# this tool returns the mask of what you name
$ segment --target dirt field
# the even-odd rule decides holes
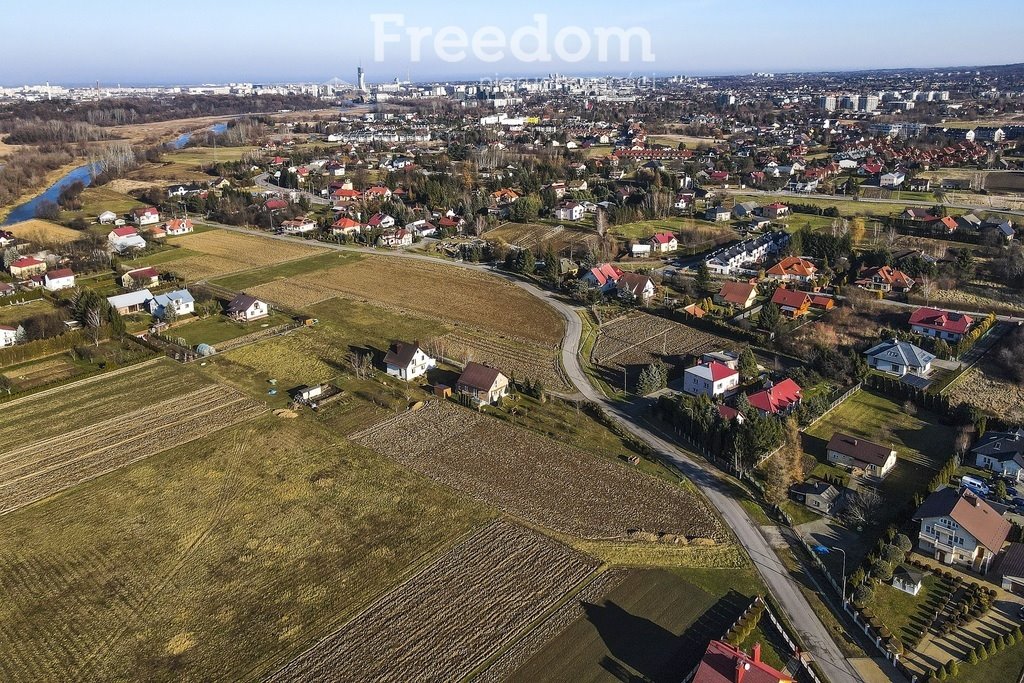
[[[28,438],[42,440],[103,421],[134,409],[188,393],[207,385],[210,381],[169,360],[160,360],[99,375],[2,403],[4,419],[0,423],[0,445],[23,443]]]
[[[505,242],[510,245],[534,249],[546,243],[551,245],[557,253],[569,247],[581,251],[598,246],[598,238],[595,232],[569,222],[564,225],[506,223],[484,233],[483,237],[488,240]]]
[[[409,412],[351,436],[353,440],[401,462],[427,476],[524,519],[562,533],[587,538],[624,538],[632,531],[673,534],[682,537],[724,540],[727,536],[705,502],[695,494],[668,483],[475,412],[449,402],[431,401],[423,409]]]
[[[14,383],[19,392],[37,386],[63,379],[72,377],[80,372],[76,366],[64,358],[53,358],[21,366],[15,369],[3,371],[1,374]]]
[[[521,379],[541,380],[547,390],[567,391],[571,388],[565,379],[558,360],[559,350],[557,346],[542,346],[538,344],[528,344],[504,337],[500,337],[463,328],[458,331],[425,342],[424,346],[428,353],[463,362],[474,361],[486,363],[501,369],[507,376]]]
[[[591,361],[604,369],[610,383],[621,386],[623,369],[628,373],[630,385],[635,381],[643,367],[659,359],[668,363],[686,356],[702,354],[709,351],[733,348],[735,344],[712,334],[678,323],[642,312],[633,312],[600,325],[600,332],[591,354]]]
[[[132,411],[127,405],[124,412],[106,420],[39,440],[20,439],[15,446],[0,453],[0,514],[4,514],[163,450],[200,438],[217,430],[256,416],[265,410],[264,406],[227,387],[212,385]]]
[[[8,225],[4,229],[13,233],[17,237],[39,244],[47,244],[54,243],[61,244],[81,239],[83,235],[79,232],[42,219],[32,219]]]
[[[325,271],[301,275],[252,288],[249,293],[300,308],[335,297],[346,297],[494,332],[526,341],[555,344],[562,340],[563,322],[555,311],[514,285],[484,274],[438,263],[383,257],[366,257]]]
[[[988,413],[1010,422],[1024,422],[1024,388],[1006,379],[994,364],[983,361],[981,364],[967,371],[947,393],[952,404],[965,402],[976,406]]]
[[[0,680],[10,683],[49,681],[255,681],[263,678],[338,628],[368,604],[416,571],[421,563],[492,515],[371,452],[359,449],[308,419],[284,420],[268,414],[154,456],[78,486],[64,494],[4,516],[0,536]]]
[[[340,630],[326,638],[269,679],[275,683],[350,680],[403,683],[407,681],[459,681],[553,603],[596,568],[597,562],[586,556],[526,528],[499,519],[470,537],[394,590],[385,595]]]
[[[324,252],[325,249],[306,245],[299,242],[291,243],[278,241],[221,230],[212,230],[169,239],[169,243],[199,253],[175,260],[169,269],[188,280],[199,280],[288,261]]]

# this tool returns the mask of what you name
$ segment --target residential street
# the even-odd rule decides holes
[[[509,280],[534,296],[543,299],[560,313],[565,320],[566,328],[562,344],[562,361],[566,373],[579,392],[589,400],[604,407],[623,427],[650,446],[660,459],[672,464],[702,491],[732,530],[751,558],[761,576],[797,631],[805,646],[832,683],[850,683],[863,681],[842,654],[839,648],[757,526],[747,515],[737,500],[727,493],[718,473],[635,422],[622,407],[608,399],[591,384],[580,363],[578,351],[582,330],[582,322],[575,307],[563,302],[552,293],[507,274],[482,265],[465,262],[442,261],[444,263],[491,273]],[[442,263],[437,259],[426,255],[401,251],[377,250],[330,243],[316,243],[327,248]],[[288,241],[296,239],[243,228],[220,225],[222,229]]]

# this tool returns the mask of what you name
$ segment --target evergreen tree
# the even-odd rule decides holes
[[[742,381],[746,382],[750,382],[758,376],[758,365],[754,354],[750,347],[745,347],[740,353],[738,361],[738,368]]]
[[[779,307],[773,303],[768,303],[762,307],[758,315],[758,326],[762,329],[770,331],[775,331],[778,327],[781,321],[781,315]]]
[[[698,265],[695,277],[695,283],[699,291],[703,293],[707,293],[711,291],[712,285],[712,281],[711,274],[706,262],[702,260]]]

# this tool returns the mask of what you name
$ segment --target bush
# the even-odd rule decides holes
[[[968,662],[973,665],[977,664],[979,661],[979,657],[977,653],[976,648],[968,653]]]
[[[870,602],[873,597],[873,589],[868,585],[861,585],[854,591],[853,600],[855,606],[861,607]],[[863,616],[867,619],[870,619],[874,617],[868,616],[866,609]]]
[[[948,665],[948,672],[951,678],[955,678],[959,675],[960,671],[959,662],[954,659]]]
[[[987,642],[986,651],[989,656],[995,655],[998,651],[998,646],[995,639],[993,639]]]
[[[976,653],[976,656],[979,661],[985,661],[988,657],[988,653],[986,648],[984,645],[980,645],[975,648],[974,653]]]

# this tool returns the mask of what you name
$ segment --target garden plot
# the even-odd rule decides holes
[[[350,680],[388,682],[460,680],[499,649],[596,568],[597,561],[526,528],[499,519],[455,547],[401,585],[380,598],[352,620],[268,679],[275,683]]]
[[[526,379],[542,381],[546,388],[564,392],[570,388],[558,363],[559,349],[557,345],[543,346],[467,329],[461,329],[429,341],[424,344],[425,351],[436,356],[455,360],[464,363],[470,361],[482,362],[498,368],[507,376],[520,381]]]
[[[724,542],[727,534],[704,500],[694,493],[635,471],[614,462],[588,454],[498,420],[462,408],[451,402],[432,401],[419,411],[411,411],[352,436],[356,442],[395,459],[429,477],[526,520],[566,534],[593,539],[624,538],[637,531],[677,535],[683,543],[688,538],[705,538]]]
[[[166,400],[147,407],[120,414],[103,421],[41,439],[17,444],[0,452],[0,514],[4,514],[161,451],[199,438],[225,427],[255,416],[264,411],[264,405],[247,398],[230,388],[218,385],[210,385],[187,394]]]

